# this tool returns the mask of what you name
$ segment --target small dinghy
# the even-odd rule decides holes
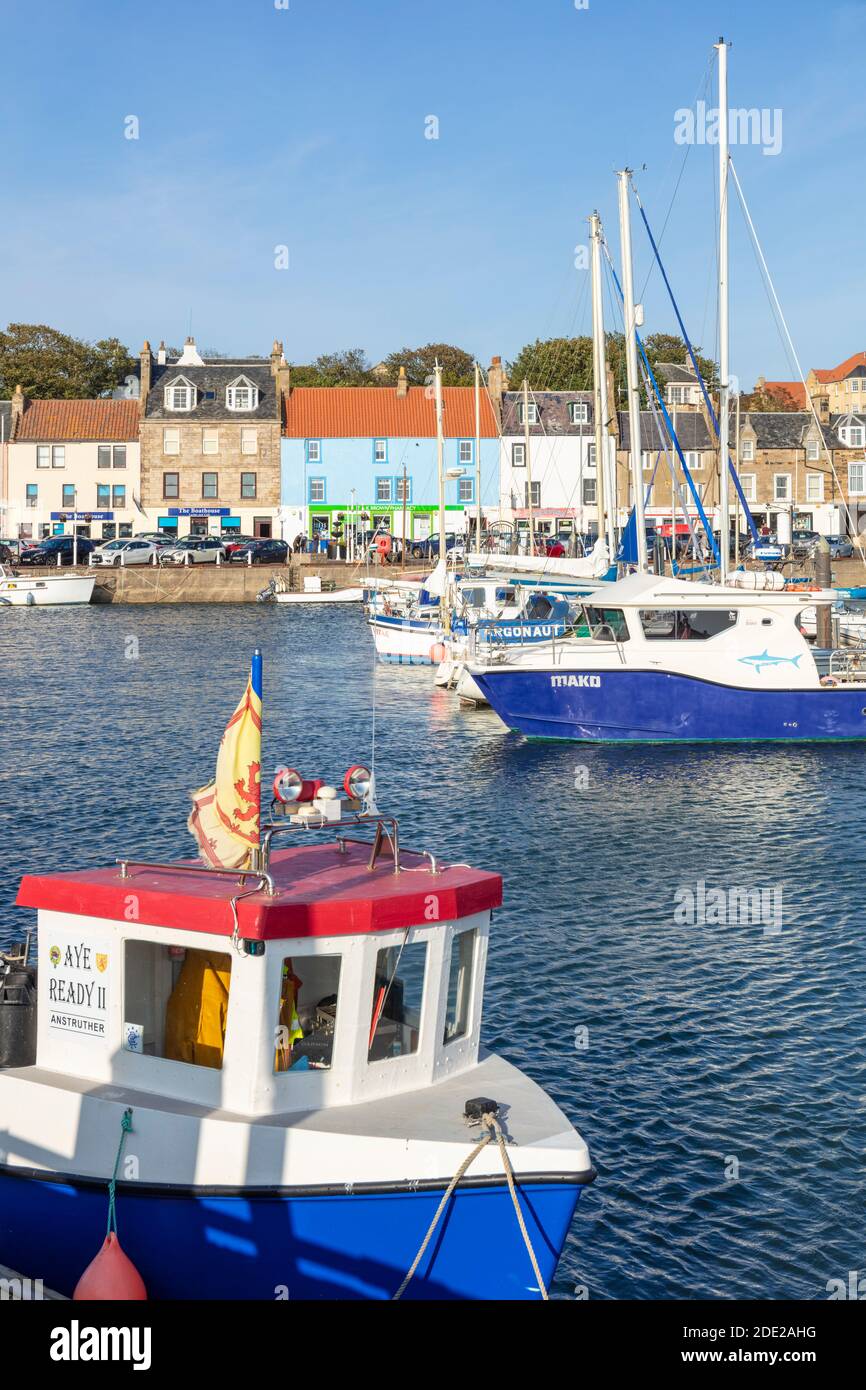
[[[195,794],[190,826],[207,862],[152,863],[126,858],[103,868],[26,874],[16,902],[38,911],[38,1004],[34,1044],[17,1011],[14,1037],[0,991],[0,1254],[6,1264],[33,1272],[68,1295],[104,1240],[106,1207],[150,1298],[538,1299],[546,1296],[580,1193],[594,1176],[586,1145],[554,1101],[518,1067],[480,1048],[482,1001],[492,913],[503,897],[500,875],[403,848],[396,821],[376,810],[373,774],[360,765],[349,768],[341,790],[283,767],[275,780],[269,818],[260,825],[261,658],[221,742],[215,780]]]
[[[266,602],[272,601],[283,604],[359,603],[363,601],[365,591],[360,587],[347,587],[343,588],[329,587],[323,584],[320,576],[309,576],[304,579],[304,590],[292,591],[280,577],[272,579],[266,589],[258,595],[259,601]]]

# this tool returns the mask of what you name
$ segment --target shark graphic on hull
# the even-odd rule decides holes
[[[792,664],[799,670],[799,662],[802,657],[802,652],[795,657],[771,656],[765,648],[765,653],[737,659],[740,663],[752,666],[758,676],[764,666],[775,666],[781,664]]]

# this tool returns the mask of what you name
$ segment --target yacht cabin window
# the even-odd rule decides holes
[[[735,626],[737,621],[737,610],[706,609],[702,610],[641,610],[639,615],[646,640],[684,640],[691,639],[704,640],[717,635]]]
[[[409,1055],[418,1051],[427,949],[426,943],[417,942],[383,949],[378,952],[373,993],[368,1061],[372,1062]]]
[[[592,637],[599,641],[623,642],[629,639],[628,628],[623,610],[585,605],[583,610],[586,618],[586,624]]]
[[[474,928],[455,934],[452,940],[446,1004],[446,1009],[443,1044],[447,1044],[465,1036],[470,1026],[470,1010],[473,980],[473,969],[477,932]]]
[[[124,982],[122,1046],[125,1051],[221,1070],[222,1066],[232,966],[230,954],[204,949],[127,939],[124,943]]]
[[[285,957],[282,964],[277,1020],[275,1031],[274,1072],[329,1069],[332,1063],[339,991],[341,957],[337,955]]]

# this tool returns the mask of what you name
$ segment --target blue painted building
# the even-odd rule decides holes
[[[311,535],[332,530],[334,521],[366,515],[365,526],[381,526],[402,537],[404,509],[408,539],[422,539],[438,530],[438,491],[435,405],[431,389],[409,386],[402,376],[396,387],[294,387],[285,397],[285,419],[281,449],[281,511],[285,538],[295,526]],[[463,531],[476,509],[475,391],[473,387],[444,387],[443,392],[446,473],[447,530]],[[480,396],[482,499],[498,503],[499,425],[487,391]]]

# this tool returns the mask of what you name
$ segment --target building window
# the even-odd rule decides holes
[[[219,496],[218,481],[218,473],[214,472],[204,472],[202,475],[202,499],[215,499]]]
[[[129,939],[124,942],[124,971],[122,1047],[126,1051],[219,1070],[222,1065],[230,991],[232,960],[230,953]]]
[[[38,502],[38,485],[34,483],[30,483],[26,485],[26,506],[32,508],[37,506]]]
[[[257,429],[246,427],[241,429],[241,453],[247,455],[254,455],[258,453],[257,434]]]
[[[111,445],[98,445],[98,456],[97,465],[99,469],[109,469],[111,466]]]
[[[790,489],[790,475],[784,474],[774,474],[774,500],[778,502],[786,502],[791,500]]]
[[[459,502],[465,503],[474,501],[474,480],[471,478],[463,478],[458,480],[458,498]]]
[[[741,474],[739,479],[743,492],[743,494],[747,502],[756,502],[756,475],[748,474]]]
[[[848,485],[849,495],[854,496],[862,496],[866,490],[864,486],[864,470],[866,470],[866,465],[862,462],[848,464]]]
[[[412,497],[412,482],[411,477],[407,476],[407,478],[399,477],[395,480],[395,485],[396,489],[395,493],[397,502],[401,503],[405,501],[407,504],[411,503]]]
[[[473,461],[473,444],[471,440],[459,440],[458,460],[461,465],[471,465]]]
[[[444,1045],[466,1035],[470,1027],[470,1013],[473,979],[473,970],[477,930],[473,928],[454,935],[451,945],[451,954],[446,1001],[446,1008],[443,1041]]]
[[[687,451],[684,456],[690,472],[703,470],[703,455],[697,451]]]
[[[208,455],[214,455],[218,453],[219,449],[219,437],[217,429],[210,428],[202,429],[202,453]]]
[[[307,440],[307,461],[311,464],[318,464],[321,460],[321,441],[317,440]]]
[[[255,472],[243,472],[241,475],[241,497],[245,499],[255,499],[257,494],[257,488],[256,484],[257,476]]]
[[[743,440],[741,443],[741,449],[740,451],[742,460],[747,461],[754,461],[754,441],[750,440]]]
[[[818,440],[809,440],[806,446],[806,457],[807,461],[818,461],[820,454],[820,446]]]
[[[37,445],[36,456],[36,465],[38,469],[48,469],[50,466],[50,447],[47,445]]]
[[[538,508],[541,504],[541,486],[540,482],[533,482],[531,485],[531,505]],[[529,507],[530,503],[530,484],[524,484],[525,507]]]
[[[309,502],[315,504],[317,503],[322,504],[326,502],[326,481],[324,477],[309,478]]]
[[[116,469],[125,469],[127,462],[126,453],[127,455],[126,445],[114,445],[112,451],[112,466]]]
[[[380,503],[392,501],[392,479],[384,477],[377,477],[375,481],[376,492],[376,496],[375,500]]]
[[[414,942],[401,947],[397,946],[378,950],[372,1004],[371,1040],[367,1059],[372,1062],[405,1056],[418,1052],[427,950],[426,943]]]
[[[175,472],[163,472],[163,497],[167,499],[177,499],[179,496],[179,473]]]
[[[279,1073],[288,1071],[306,1058],[306,1068],[329,1069],[332,1063],[339,993],[341,957],[337,955],[314,956],[283,958],[275,1039],[274,1072]]]
[[[595,442],[590,442],[587,447],[587,453],[586,458],[588,467],[595,467],[596,463],[596,446]]]
[[[110,485],[97,484],[97,509],[101,510],[110,508],[111,491]]]
[[[681,385],[668,385],[668,395],[669,403],[673,405],[679,405],[686,404],[688,400],[688,387]]]
[[[588,423],[589,415],[589,410],[587,402],[569,402],[569,412],[570,422],[574,425]]]
[[[859,380],[855,378],[851,381],[850,385],[853,392],[859,392],[860,387],[859,384]]]
[[[641,456],[642,462],[642,472],[651,472],[655,465],[657,454],[651,451],[643,451]]]
[[[164,427],[163,446],[163,453],[166,455],[176,455],[180,453],[180,433],[179,428],[175,427]]]
[[[125,485],[113,485],[112,491],[113,503],[114,509],[125,509],[126,505],[126,489]]]
[[[51,465],[53,469],[61,469],[65,468],[65,445],[53,445],[51,449]]]
[[[824,498],[824,479],[822,474],[818,473],[806,473],[806,500],[814,502],[823,502]]]
[[[373,455],[374,463],[385,463],[387,460],[387,439],[374,439]]]
[[[532,425],[538,423],[538,411],[537,404],[533,401],[529,401],[524,407],[524,402],[521,401],[518,405],[518,420],[521,425],[529,424]]]
[[[75,486],[71,484],[64,484],[62,488],[62,504],[64,509],[75,507]]]
[[[251,383],[242,379],[227,388],[226,401],[229,409],[235,411],[249,411],[257,408],[258,402],[258,389]]]
[[[521,467],[525,467],[526,463],[525,450],[525,445],[523,442],[517,443],[512,443],[512,456],[511,460],[513,468]]]
[[[582,485],[582,499],[583,505],[595,505],[597,500],[596,483],[596,478],[584,478]]]
[[[176,412],[184,412],[192,410],[195,404],[195,388],[189,383],[185,381],[180,381],[167,387],[164,393],[165,409]]]

